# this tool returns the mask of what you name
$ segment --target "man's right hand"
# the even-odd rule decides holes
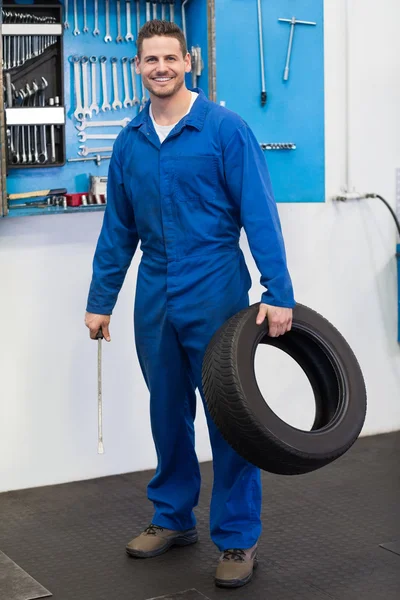
[[[109,330],[110,316],[108,315],[103,315],[93,314],[86,311],[85,318],[85,325],[89,328],[90,332],[90,338],[95,340],[98,332],[101,328],[105,340],[109,342],[111,341]]]

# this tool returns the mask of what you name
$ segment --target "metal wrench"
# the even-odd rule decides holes
[[[73,114],[77,120],[82,121],[84,118],[81,93],[80,67],[80,60],[79,56],[73,56],[72,60],[74,68],[74,81],[76,104],[76,108]]]
[[[84,23],[83,32],[86,33],[89,31],[87,24],[87,0],[83,0],[83,11]]]
[[[54,163],[56,162],[56,158],[55,137],[55,126],[51,124],[50,129],[50,135],[51,153],[50,160],[53,164]],[[54,98],[49,98],[49,106],[54,106],[55,102]]]
[[[113,83],[113,88],[114,100],[112,104],[112,108],[115,110],[120,109],[122,109],[122,104],[119,98],[118,74],[117,69],[117,62],[118,60],[115,56],[110,59],[112,67]]]
[[[107,43],[112,41],[112,38],[110,34],[110,17],[109,4],[109,0],[105,0],[105,9],[106,29],[106,34],[103,40]]]
[[[112,152],[113,148],[113,146],[94,148],[88,148],[87,146],[83,145],[84,146],[79,146],[79,150],[78,155],[82,156],[86,156],[89,154],[97,154],[103,152]]]
[[[116,139],[118,134],[87,134],[86,132],[82,131],[77,134],[79,142],[85,142],[88,140],[98,140],[102,139],[109,140],[114,140]]]
[[[130,122],[130,118],[126,117],[125,119],[119,120],[101,121],[89,122],[83,121],[82,123],[75,126],[79,131],[83,131],[87,128],[100,127],[124,127]]]
[[[94,0],[94,27],[93,34],[94,36],[98,36],[100,33],[100,31],[98,25],[98,0]]]
[[[78,27],[78,15],[77,0],[74,0],[74,28],[73,35],[75,36],[80,35],[80,31]]]
[[[68,5],[68,0],[65,0],[64,5],[65,3],[64,10],[64,21],[63,26],[64,24],[64,29],[68,29],[69,28],[68,17],[69,8]]]
[[[91,98],[92,102],[89,108],[89,110],[98,114],[100,109],[97,102],[97,96],[96,65],[98,60],[96,56],[91,56],[89,60],[91,64]]]
[[[101,108],[104,113],[108,110],[112,110],[108,100],[108,87],[107,78],[106,63],[107,59],[105,56],[101,56],[99,60],[100,60],[101,73],[102,85],[103,103]]]
[[[126,24],[127,32],[125,38],[126,42],[133,41],[134,37],[132,33],[131,22],[131,5],[130,0],[126,0]]]
[[[116,42],[118,43],[123,42],[123,38],[121,34],[121,13],[120,0],[116,0],[117,14],[117,33]]]
[[[130,64],[133,92],[133,98],[132,102],[134,106],[135,105],[140,104],[140,100],[137,93],[136,75],[135,66],[135,59],[134,57],[129,60]]]
[[[89,107],[89,86],[88,67],[88,63],[89,59],[85,55],[81,59],[82,76],[83,82],[83,112],[85,117],[87,116],[92,119],[92,113]]]
[[[123,68],[123,72],[124,88],[125,97],[123,105],[125,108],[132,107],[133,103],[133,102],[130,97],[129,90],[128,69],[127,60],[128,62],[128,57],[123,57],[121,60]]]

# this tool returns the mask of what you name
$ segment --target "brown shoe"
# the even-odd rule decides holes
[[[139,558],[149,558],[157,556],[167,551],[173,545],[182,546],[193,544],[198,541],[198,536],[196,528],[183,531],[176,531],[167,529],[151,524],[146,528],[142,534],[132,540],[126,547],[127,553],[131,556]]]
[[[242,549],[237,549],[225,550],[220,557],[215,577],[215,584],[219,587],[234,588],[246,585],[252,579],[253,571],[257,566],[257,544],[251,548],[246,550]]]

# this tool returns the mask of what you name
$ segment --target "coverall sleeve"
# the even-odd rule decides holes
[[[246,123],[238,127],[226,145],[224,151],[224,166],[227,185],[231,196],[240,209],[241,224],[245,230],[251,252],[261,276],[260,284],[267,289],[262,295],[261,302],[271,305],[280,307],[293,308],[295,304],[292,282],[287,265],[285,248],[277,206],[274,198],[267,164],[262,151],[253,133]]]
[[[116,140],[108,172],[107,189],[107,204],[102,225],[93,260],[93,270],[86,310],[92,313],[98,314],[111,315],[127,272],[138,245],[138,235],[134,215],[133,207],[128,197],[123,183],[121,159],[122,151],[119,147],[118,140]]]

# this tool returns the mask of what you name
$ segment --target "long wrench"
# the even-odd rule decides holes
[[[267,98],[265,79],[264,55],[263,42],[263,26],[262,15],[261,0],[257,0],[258,4],[258,16],[259,38],[260,64],[261,72],[262,89],[261,94],[261,105],[263,106],[266,104]]]
[[[101,73],[102,85],[103,103],[101,108],[104,113],[108,110],[112,110],[108,100],[108,85],[107,78],[106,63],[107,59],[105,56],[101,56],[99,60],[100,60]]]
[[[134,40],[134,37],[132,33],[131,20],[131,4],[130,0],[126,0],[126,26],[127,32],[125,36],[125,40],[128,42]]]
[[[101,327],[96,336],[97,341],[98,339],[98,454],[103,454],[104,452],[103,438],[102,419],[102,343],[103,335]]]
[[[96,70],[97,56],[91,56],[89,60],[91,64],[91,98],[92,102],[89,108],[89,110],[98,114],[100,109],[97,102],[97,83]]]
[[[88,63],[89,59],[85,55],[81,59],[82,76],[83,82],[83,109],[84,117],[92,118],[92,113],[89,107],[89,88],[88,67]]]
[[[64,21],[63,26],[64,24],[64,29],[68,29],[69,28],[68,17],[68,11],[69,13],[68,6],[68,0],[65,0],[64,5],[65,3],[64,10]]]
[[[55,163],[56,162],[56,158],[55,137],[55,127],[53,123],[50,127],[50,134],[51,154],[50,159],[51,163]],[[54,98],[49,98],[49,106],[55,106],[55,102]]]
[[[133,103],[133,102],[130,97],[129,90],[128,68],[127,61],[128,61],[128,57],[123,57],[121,60],[123,69],[123,73],[124,89],[125,97],[123,105],[125,108],[132,107]]]
[[[132,85],[133,89],[133,101],[132,99],[133,105],[135,105],[140,104],[140,100],[137,93],[136,72],[135,69],[135,59],[134,57],[129,60],[130,64],[131,72]]]
[[[81,122],[84,118],[81,93],[81,89],[80,66],[80,60],[79,56],[73,56],[72,60],[74,68],[74,80],[75,88],[76,108],[74,112],[74,117]]]
[[[75,36],[80,35],[80,31],[78,27],[78,15],[77,0],[74,0],[74,28],[73,35]]]
[[[87,146],[83,145],[84,146],[79,146],[79,150],[78,155],[82,156],[86,156],[89,154],[97,154],[103,152],[112,152],[113,148],[113,146],[94,148],[88,148]]]
[[[94,26],[93,35],[95,36],[99,36],[100,32],[99,28],[98,9],[98,0],[94,0]]]
[[[87,24],[87,0],[83,0],[83,11],[84,23],[83,32],[86,33],[89,31]]]
[[[121,34],[121,13],[120,0],[116,0],[117,12],[117,33],[116,42],[118,43],[123,42],[123,38]]]
[[[112,38],[110,34],[110,15],[109,4],[109,0],[105,0],[105,9],[106,29],[106,34],[103,40],[107,43],[112,41]]]
[[[79,142],[85,142],[88,140],[114,140],[116,139],[118,134],[106,134],[102,133],[98,134],[86,134],[88,133],[82,131],[78,133],[78,138]]]
[[[79,131],[83,131],[87,128],[108,127],[124,127],[130,122],[130,118],[127,117],[121,120],[100,121],[90,122],[83,121],[83,122],[75,126]]]
[[[114,100],[112,104],[112,108],[115,110],[120,109],[122,109],[122,104],[119,98],[118,74],[117,69],[117,63],[118,59],[116,57],[112,57],[111,59],[113,82],[113,88]]]

